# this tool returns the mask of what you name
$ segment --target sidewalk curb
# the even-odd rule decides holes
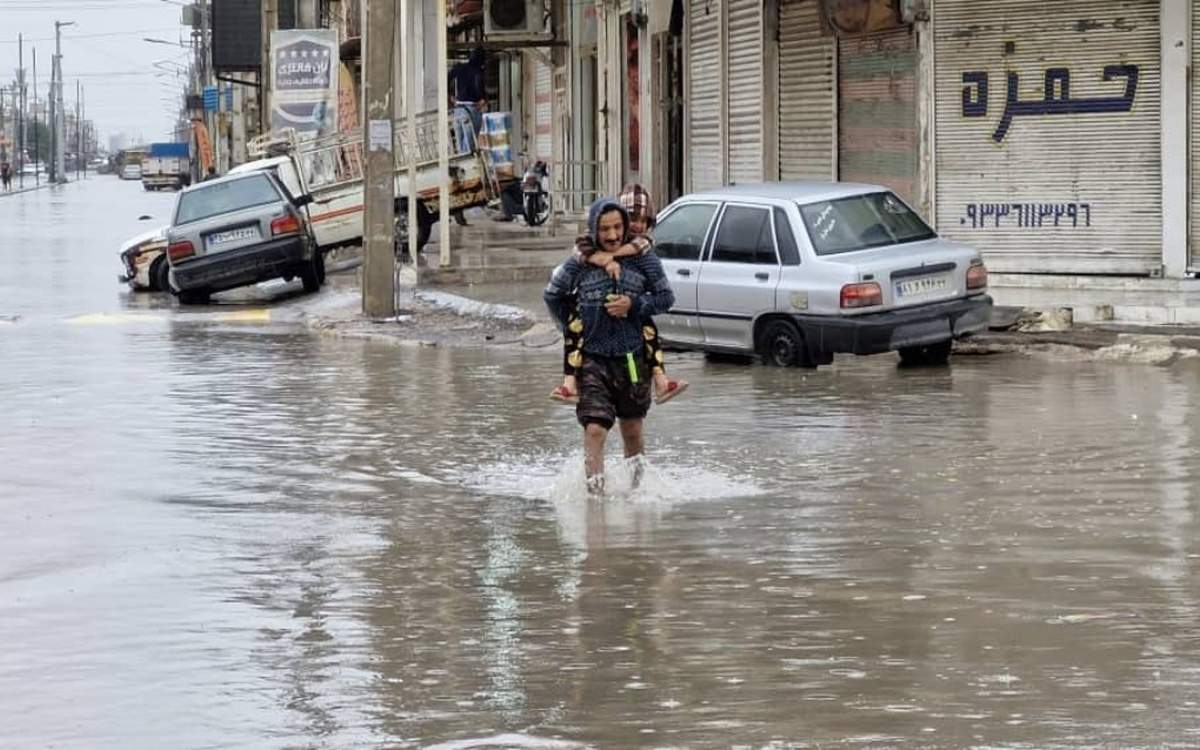
[[[8,197],[20,195],[33,192],[53,186],[52,183],[44,182],[42,184],[34,186],[22,188],[15,188],[9,191],[0,190],[0,197]]]

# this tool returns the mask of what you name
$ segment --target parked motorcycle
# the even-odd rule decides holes
[[[524,174],[522,180],[523,205],[524,215],[528,226],[539,226],[547,221],[551,213],[551,201],[548,168],[544,161],[536,161]]]

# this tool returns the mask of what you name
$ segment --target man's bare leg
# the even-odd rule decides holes
[[[585,471],[588,481],[590,491],[594,484],[603,490],[604,460],[604,451],[608,430],[598,423],[588,423],[584,429]],[[593,481],[593,477],[599,477],[598,480]]]
[[[624,446],[624,454],[627,459],[642,453],[644,449],[643,427],[644,419],[624,419],[620,421],[620,429]]]
[[[626,419],[620,421],[620,429],[623,442],[625,459],[629,459],[642,456],[644,449],[643,419]],[[645,467],[640,461],[633,466],[631,481],[631,486],[635,489],[640,486]]]

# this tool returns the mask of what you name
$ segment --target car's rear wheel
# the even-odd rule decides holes
[[[901,365],[907,367],[932,366],[945,366],[948,362],[952,347],[952,341],[948,340],[932,344],[901,348],[898,350]]]
[[[324,262],[323,254],[319,251],[314,251],[313,258],[303,266],[299,273],[303,285],[304,291],[311,293],[318,291],[323,283],[325,275]]]
[[[169,276],[169,266],[166,256],[162,255],[152,263],[149,273],[150,286],[153,291],[164,292],[170,291]]]
[[[807,364],[808,360],[803,338],[798,328],[788,320],[774,320],[767,323],[760,333],[758,344],[758,350],[765,364],[780,367],[801,366]]]

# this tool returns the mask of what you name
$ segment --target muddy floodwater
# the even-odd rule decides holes
[[[671,354],[670,371],[692,381],[690,392],[650,414],[650,475],[643,489],[589,502],[580,490],[580,435],[571,411],[546,398],[559,370],[555,349],[403,347],[328,337],[246,316],[179,315],[168,299],[132,295],[117,284],[116,245],[172,199],[98,176],[87,184],[0,200],[0,600],[0,747],[163,748],[281,747],[384,748],[1193,747],[1200,745],[1200,490],[1200,391],[1196,368],[1034,360],[1015,355],[956,358],[946,370],[897,370],[894,358],[845,359],[819,371],[779,370]]]

